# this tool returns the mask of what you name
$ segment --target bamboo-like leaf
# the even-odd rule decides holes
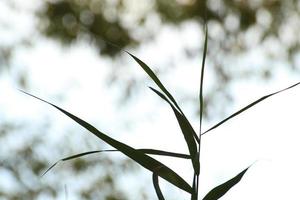
[[[200,119],[199,126],[200,132],[199,139],[201,136],[202,123],[203,113],[203,88],[205,65],[206,55],[207,51],[207,47],[208,33],[207,24],[205,24],[205,37],[204,46],[203,57],[201,70],[200,85],[199,97],[200,111]]]
[[[153,183],[157,196],[159,200],[165,200],[163,195],[161,191],[159,186],[159,182],[158,177],[156,173],[153,173],[152,179]]]
[[[92,154],[103,152],[117,151],[115,150],[98,150],[94,151],[90,151],[77,154],[63,158],[57,161],[48,168],[41,176],[44,176],[45,175],[52,169],[60,162],[62,162],[77,158],[82,157],[87,155]]]
[[[243,176],[249,168],[250,167],[248,167],[233,178],[226,182],[216,187],[209,192],[203,199],[204,200],[216,200],[223,196],[226,192],[227,192],[242,179]]]
[[[126,51],[142,68],[148,75],[156,84],[163,92],[171,101],[180,112],[182,112],[176,101],[172,95],[170,93],[164,86],[159,79],[151,69],[149,66],[148,66],[141,60],[132,54]]]
[[[298,82],[288,87],[278,91],[264,96],[255,101],[248,105],[236,112],[231,115],[218,123],[210,128],[201,134],[203,135],[216,128],[232,118],[238,115],[255,105],[272,96],[287,90],[292,88],[300,84],[300,82]]]
[[[197,156],[196,158],[199,163],[199,167],[200,165],[201,145],[201,135],[202,131],[203,111],[204,108],[203,103],[203,86],[204,80],[205,64],[207,49],[208,34],[208,30],[207,23],[205,23],[205,35],[204,46],[202,62],[201,71],[200,81],[199,92],[199,107],[200,111],[199,122],[199,136],[198,149]],[[200,168],[199,168],[199,172],[198,174],[194,174],[194,180],[192,188],[194,192],[192,193],[191,198],[193,200],[197,200],[198,198],[199,177],[200,175]]]
[[[190,155],[179,153],[165,151],[153,149],[137,149],[137,150],[142,152],[146,154],[158,155],[163,156],[167,156],[176,158],[191,159]]]
[[[40,98],[23,91],[22,92],[26,94],[42,101],[52,106],[60,111],[76,122],[83,127],[108,144],[120,151],[127,156],[145,168],[153,172],[157,173],[157,175],[163,178],[167,181],[181,189],[187,192],[191,193],[192,189],[190,185],[181,177],[167,166],[153,158],[135,149],[130,146],[116,140],[112,138],[100,131],[90,124],[74,115],[63,109],[55,105]]]
[[[175,99],[170,93],[164,86],[159,79],[151,69],[149,66],[148,66],[141,60],[129,52],[128,51],[124,51],[127,53],[137,62],[148,75],[156,84],[161,90],[168,98],[174,105],[182,115],[186,118],[183,112],[179,106]],[[197,134],[194,134],[194,136],[197,142],[199,142],[199,138],[198,138]]]
[[[196,174],[199,174],[199,161],[197,155],[197,146],[194,137],[196,134],[189,122],[173,105],[162,93],[155,89],[151,87],[149,88],[153,91],[170,105],[172,109],[173,110],[178,122],[183,134],[189,150],[192,161],[193,166]]]
[[[42,175],[43,176],[47,173],[53,168],[60,162],[62,162],[77,158],[92,154],[107,152],[121,152],[118,150],[113,149],[115,150],[98,150],[85,152],[81,153],[66,157],[57,161],[48,168]],[[142,152],[146,154],[150,154],[157,155],[174,157],[186,159],[190,159],[190,156],[185,154],[171,152],[159,150],[153,149],[135,149]]]

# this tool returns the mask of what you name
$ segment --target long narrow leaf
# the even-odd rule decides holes
[[[165,200],[163,195],[160,189],[158,177],[156,173],[153,173],[152,179],[153,183],[157,196],[159,200]]]
[[[77,158],[92,154],[107,152],[119,152],[121,151],[117,150],[113,149],[115,150],[98,150],[85,152],[81,153],[66,157],[57,161],[48,168],[42,175],[43,176],[47,173],[60,162],[62,162]],[[146,154],[150,154],[157,155],[174,157],[186,159],[190,159],[190,156],[185,154],[170,152],[153,149],[135,149],[142,152]]]
[[[196,159],[198,160],[200,166],[201,145],[201,141],[202,125],[204,109],[203,102],[203,87],[204,81],[205,63],[207,50],[208,32],[207,23],[205,23],[205,35],[204,46],[202,62],[201,71],[200,81],[199,90],[199,108],[200,112],[199,121],[199,141],[197,157]],[[200,167],[199,169],[199,173],[194,175],[194,180],[195,184],[193,184],[193,188],[192,186],[194,192],[191,197],[192,200],[197,200],[198,198],[199,177],[200,175]]]
[[[226,192],[227,192],[242,179],[243,176],[249,168],[250,167],[248,167],[233,178],[226,182],[216,187],[209,192],[203,199],[204,200],[216,200],[223,196]]]
[[[153,91],[170,105],[172,109],[173,110],[179,124],[183,134],[189,150],[193,165],[195,173],[198,174],[199,172],[199,163],[197,155],[197,146],[194,137],[196,134],[189,122],[172,104],[162,93],[155,89],[151,87],[149,88]]]
[[[179,153],[165,151],[153,149],[137,149],[137,150],[142,152],[146,154],[158,155],[163,156],[167,156],[176,158],[191,159],[190,155]]]
[[[127,51],[124,51],[127,53],[137,62],[148,75],[156,84],[168,98],[174,105],[182,115],[186,118],[183,112],[179,106],[175,99],[170,93],[164,86],[159,79],[151,69],[149,66],[148,66],[141,60],[132,54]],[[196,133],[194,136],[197,142],[199,142],[199,139]]]
[[[94,151],[90,151],[77,154],[63,158],[57,161],[48,168],[47,169],[41,176],[44,176],[45,175],[52,169],[60,162],[62,162],[77,158],[92,154],[104,152],[117,151],[115,150],[98,150]]]
[[[132,54],[126,51],[142,68],[148,75],[156,84],[163,92],[171,101],[180,112],[181,110],[173,96],[170,93],[164,86],[159,79],[151,69],[149,66],[148,66],[141,60]]]
[[[203,90],[204,74],[205,64],[207,49],[208,32],[207,25],[205,25],[205,37],[204,46],[203,57],[201,70],[200,85],[199,97],[200,111],[200,119],[199,126],[200,132],[199,139],[201,136],[202,123],[203,113]]]
[[[250,104],[246,106],[240,110],[234,113],[228,117],[221,121],[204,132],[201,134],[203,135],[216,128],[224,123],[230,119],[238,115],[255,105],[272,96],[282,92],[286,90],[290,89],[300,84],[300,82],[298,82],[288,87],[278,91],[264,96],[255,101]]]
[[[90,124],[74,115],[59,107],[55,105],[40,98],[23,91],[22,92],[26,94],[42,101],[52,106],[60,111],[76,122],[83,127],[108,144],[117,149],[127,156],[132,159],[145,168],[153,172],[157,173],[157,175],[163,178],[167,181],[181,189],[187,192],[191,193],[192,189],[191,187],[185,180],[172,170],[160,162],[141,152],[127,145],[112,138],[100,131]]]

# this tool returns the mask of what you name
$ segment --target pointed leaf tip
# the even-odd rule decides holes
[[[231,115],[219,122],[201,134],[202,135],[203,135],[209,132],[218,127],[229,120],[240,114],[254,106],[259,103],[275,95],[290,89],[294,87],[295,87],[300,84],[300,82],[298,82],[290,86],[275,92],[271,93],[260,98],[244,107]]]
[[[203,199],[204,200],[216,200],[223,196],[226,193],[241,180],[244,175],[249,168],[250,167],[248,167],[233,178],[222,184],[216,187],[209,192]]]
[[[199,124],[200,133],[199,134],[199,139],[201,136],[202,129],[203,113],[204,113],[203,110],[204,105],[203,96],[203,89],[204,79],[205,65],[207,50],[208,31],[208,30],[206,22],[205,24],[205,37],[204,46],[202,62],[201,69],[200,81],[199,92],[199,106],[200,111]]]
[[[156,84],[161,90],[169,99],[180,112],[182,112],[181,109],[175,99],[171,94],[165,87],[153,71],[147,64],[132,54],[130,52],[126,51],[138,64],[147,74]]]

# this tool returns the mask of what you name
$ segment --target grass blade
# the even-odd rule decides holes
[[[148,75],[156,84],[163,92],[171,101],[177,109],[181,112],[182,112],[175,99],[174,98],[164,86],[155,74],[151,69],[149,66],[148,66],[141,60],[132,54],[127,51],[126,51],[142,68]]]
[[[202,64],[201,71],[200,84],[199,88],[200,88],[199,94],[199,98],[200,114],[200,119],[199,126],[200,132],[199,139],[201,135],[202,124],[203,114],[203,90],[204,74],[205,64],[207,49],[208,32],[207,24],[205,24],[205,37],[204,48]]]
[[[199,121],[199,142],[198,147],[197,158],[196,158],[199,163],[199,167],[200,165],[201,146],[201,135],[202,131],[203,111],[203,87],[204,79],[205,63],[207,50],[208,32],[207,24],[205,21],[205,35],[204,46],[202,62],[201,71],[200,81],[199,90],[199,108],[200,112]],[[197,200],[198,198],[199,177],[200,175],[200,167],[199,169],[199,173],[194,175],[193,192],[194,190],[194,192],[191,197],[192,200],[194,199]]]
[[[115,151],[117,150],[98,150],[94,151],[90,151],[77,154],[63,158],[57,161],[48,168],[41,176],[44,176],[45,175],[59,163],[62,162],[77,158],[85,156],[91,154],[99,153],[104,152]]]
[[[298,82],[288,87],[278,91],[264,96],[255,101],[248,105],[236,112],[231,115],[218,123],[210,128],[201,134],[203,135],[216,128],[232,118],[238,115],[255,105],[272,96],[285,91],[294,87],[300,84],[300,82]]]
[[[124,51],[127,53],[137,62],[148,75],[156,84],[161,90],[168,98],[174,105],[182,115],[186,118],[183,111],[181,109],[175,99],[170,93],[164,86],[155,74],[151,69],[149,66],[148,66],[141,60],[132,54],[127,51]],[[197,142],[199,142],[199,139],[196,133],[194,136]],[[169,104],[169,101],[168,102]]]
[[[248,167],[233,178],[226,182],[216,187],[209,192],[203,199],[204,200],[216,200],[223,196],[226,192],[227,192],[242,179],[243,176],[249,168],[250,167]]]
[[[121,152],[118,150],[113,149],[115,150],[98,150],[85,152],[81,153],[66,157],[57,161],[48,168],[41,176],[43,176],[47,173],[53,168],[60,162],[68,161],[69,160],[74,159],[88,155],[93,154],[107,152]],[[153,149],[135,149],[142,152],[146,154],[151,154],[155,155],[168,156],[177,158],[190,159],[190,156],[186,154],[177,153],[165,151]]]
[[[191,156],[186,154],[171,152],[159,150],[153,149],[137,149],[137,150],[142,152],[146,154],[158,155],[163,156],[167,156],[177,158],[187,159],[191,159]]]
[[[165,200],[163,195],[161,191],[159,186],[159,182],[158,177],[156,173],[153,173],[152,179],[153,183],[157,196],[159,200]]]
[[[182,113],[178,112],[178,111],[169,100],[170,99],[167,99],[165,95],[162,94],[162,93],[155,89],[151,87],[149,87],[149,88],[164,100],[170,105],[174,112],[175,114],[175,112],[181,115],[182,115],[183,121],[186,121],[184,122],[188,127],[188,132],[191,132],[188,134],[192,134],[195,140],[199,143],[199,139],[196,133],[188,120],[185,115],[181,112]]]
[[[46,171],[42,173],[41,177],[43,177],[45,175],[58,164],[61,160],[60,160],[56,162],[49,167]]]
[[[145,154],[135,149],[130,146],[116,140],[112,138],[100,131],[90,124],[74,115],[63,109],[55,105],[40,98],[30,94],[21,90],[24,93],[28,95],[46,103],[52,106],[60,111],[76,122],[83,127],[108,144],[120,151],[127,156],[145,168],[155,173],[159,176],[163,178],[167,181],[181,189],[187,192],[191,193],[192,189],[191,187],[185,180],[172,170],[160,162]]]
[[[151,87],[149,88],[153,91],[170,105],[172,109],[173,110],[178,122],[183,134],[189,150],[191,158],[192,158],[192,162],[194,169],[195,173],[198,174],[199,172],[199,163],[197,155],[197,147],[196,142],[194,138],[194,134],[195,136],[196,134],[189,122],[173,105],[162,93],[155,89]]]

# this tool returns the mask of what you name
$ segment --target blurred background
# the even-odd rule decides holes
[[[43,1],[1,0],[0,5],[0,194],[0,199],[97,199],[114,200],[156,199],[151,180],[151,174],[118,153],[95,154],[60,164],[42,178],[41,175],[49,166],[61,158],[86,151],[111,148],[60,113],[46,105],[20,93],[17,89],[22,89],[54,103],[90,122],[102,131],[137,148],[154,148],[184,153],[188,152],[177,124],[169,107],[146,87],[154,85],[135,62],[125,53],[120,48],[131,52],[149,65],[176,98],[197,130],[199,113],[198,96],[199,81],[204,39],[204,22],[206,18],[209,31],[205,86],[204,130],[248,103],[264,95],[292,84],[299,80],[300,60],[300,2],[296,0],[281,1],[277,0],[89,0],[55,0]],[[297,199],[294,193],[290,198],[273,193],[273,197],[268,196],[274,188],[262,191],[256,183],[268,185],[275,172],[288,170],[293,176],[282,175],[284,181],[299,180],[299,176],[293,171],[299,163],[293,155],[299,150],[296,122],[298,111],[296,90],[274,99],[275,105],[269,101],[230,123],[217,133],[212,132],[204,138],[203,163],[203,177],[200,189],[201,197],[214,186],[232,177],[254,162],[258,163],[244,187],[240,186],[241,193],[235,192],[235,199],[246,199],[245,194],[250,199]],[[190,182],[192,170],[190,162],[156,157],[165,162]],[[188,199],[188,195],[162,181],[162,189],[170,199]],[[278,167],[287,154],[292,157]],[[281,194],[288,194],[294,187],[290,187]],[[250,196],[265,192],[265,197]],[[109,43],[118,45],[119,49]],[[289,135],[282,137],[288,131]]]

